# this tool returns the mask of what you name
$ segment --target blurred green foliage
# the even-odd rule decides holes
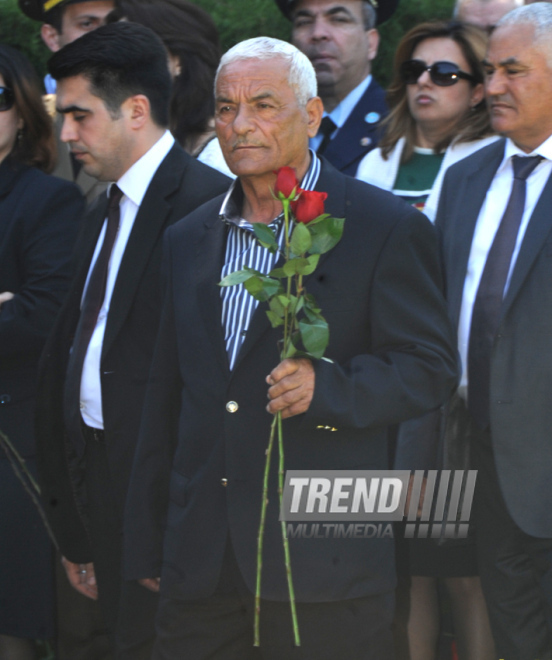
[[[240,41],[253,36],[266,35],[288,40],[290,36],[290,23],[282,16],[273,0],[194,0],[211,14],[219,29],[223,51]],[[381,38],[379,53],[374,65],[375,76],[384,87],[389,83],[393,57],[397,44],[404,33],[418,23],[435,18],[447,18],[451,16],[454,0],[401,0],[398,10],[392,18],[380,28]],[[18,9],[16,0],[0,0],[0,41],[19,48],[27,54],[37,69],[40,75],[44,75],[46,62],[49,52],[43,44],[39,34],[40,24],[26,18]]]
[[[21,50],[27,55],[41,77],[46,73],[46,62],[50,53],[40,37],[40,24],[26,17],[19,9],[16,0],[0,0],[0,43],[7,44]]]

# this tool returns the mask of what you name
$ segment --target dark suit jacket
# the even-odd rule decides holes
[[[0,307],[0,430],[5,433],[24,457],[34,456],[34,429],[32,424],[38,360],[70,283],[70,257],[77,235],[84,206],[84,199],[75,185],[47,175],[36,169],[12,163],[7,158],[0,166],[0,292],[10,291],[16,296]]]
[[[215,590],[228,533],[247,586],[254,592],[256,546],[262,487],[262,475],[271,417],[266,411],[266,375],[279,363],[277,344],[282,329],[271,329],[262,304],[257,308],[233,372],[229,371],[221,321],[220,276],[225,254],[226,228],[218,216],[221,198],[206,204],[166,233],[165,258],[168,275],[161,323],[125,519],[127,578],[162,575],[162,591],[186,599],[206,597]],[[322,257],[315,273],[306,279],[306,286],[321,306],[330,327],[329,361],[317,361],[315,397],[307,413],[284,421],[285,469],[385,469],[387,465],[387,426],[437,407],[450,393],[455,384],[456,366],[453,332],[446,317],[436,236],[427,218],[391,194],[344,176],[324,161],[317,189],[328,193],[327,212],[346,219],[343,238],[336,248]],[[295,538],[290,540],[296,595],[300,601],[331,601],[391,590],[394,584],[393,539],[331,539],[316,541]],[[264,555],[263,596],[275,600],[287,600],[276,491],[276,472],[272,472]],[[225,409],[229,400],[239,404],[235,414]],[[320,426],[337,427],[337,431],[322,430]]]
[[[109,464],[119,491],[116,506],[122,511],[132,459],[136,443],[145,390],[159,318],[160,302],[159,272],[161,261],[161,238],[165,228],[229,186],[229,179],[189,156],[176,144],[160,165],[150,184],[139,210],[122,260],[112,298],[102,347],[101,379],[104,426]],[[75,563],[92,561],[87,536],[81,515],[79,496],[79,470],[67,468],[69,463],[75,469],[73,449],[65,437],[63,407],[64,382],[69,353],[79,316],[82,293],[97,239],[106,215],[107,199],[105,192],[93,204],[85,219],[85,225],[77,246],[78,270],[57,323],[45,349],[41,363],[37,413],[37,444],[40,478],[48,517],[60,544],[62,553]]]
[[[330,141],[324,153],[324,157],[337,169],[344,173],[354,177],[359,164],[363,157],[372,149],[377,146],[380,137],[379,132],[379,122],[367,121],[371,113],[377,113],[382,119],[388,112],[385,100],[385,92],[373,77],[370,85],[353,110],[345,123],[340,129],[334,139]]]
[[[550,432],[552,425],[552,408],[550,401],[552,384],[552,180],[548,180],[527,228],[503,305],[499,330],[495,339],[491,361],[490,407],[492,443],[499,480],[509,513],[522,530],[536,537],[552,537],[552,516],[550,510],[552,499],[552,444]],[[460,313],[465,276],[476,222],[488,189],[504,154],[504,139],[483,149],[450,168],[445,177],[436,222],[442,228],[450,317],[457,328]]]

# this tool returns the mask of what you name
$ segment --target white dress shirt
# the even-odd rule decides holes
[[[331,139],[335,138],[341,128],[345,123],[361,98],[369,87],[373,76],[370,74],[356,87],[329,113],[324,112],[322,117],[329,116],[337,127],[331,135]],[[324,136],[319,134],[309,140],[309,147],[315,151],[317,150]]]
[[[510,139],[506,140],[504,157],[495,175],[480,211],[474,232],[464,285],[458,332],[459,347],[463,368],[459,393],[467,399],[468,374],[467,369],[469,340],[473,307],[488,254],[506,208],[513,182],[513,172],[512,159],[513,155],[528,156],[541,155],[543,159],[527,179],[525,208],[517,238],[504,291],[505,296],[529,221],[546,183],[552,172],[552,136],[551,136],[530,154],[523,153]]]
[[[80,394],[80,402],[81,414],[86,425],[100,429],[104,429],[101,392],[100,364],[104,334],[112,296],[121,262],[140,206],[152,179],[158,168],[174,144],[174,139],[168,130],[138,161],[130,167],[116,183],[123,194],[120,204],[120,224],[109,262],[105,296],[88,348],[83,367]],[[106,219],[100,233],[90,266],[83,294],[83,300],[88,285],[88,281],[104,240],[107,223]]]

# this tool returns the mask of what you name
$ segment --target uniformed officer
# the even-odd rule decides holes
[[[360,160],[378,143],[378,122],[387,112],[384,91],[374,79],[371,73],[372,63],[378,52],[379,35],[375,27],[389,18],[396,8],[399,0],[332,0],[276,0],[278,6],[285,16],[292,21],[292,43],[309,57],[316,71],[318,86],[318,93],[324,103],[324,115],[318,135],[311,139],[311,148],[324,155],[337,169],[354,177]]]

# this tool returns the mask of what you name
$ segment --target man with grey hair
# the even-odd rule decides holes
[[[453,17],[462,22],[477,26],[486,31],[490,34],[493,30],[499,20],[507,13],[523,5],[523,0],[456,0]]]
[[[477,534],[478,565],[499,659],[533,660],[552,657],[552,458],[550,394],[552,390],[552,252],[552,5],[536,3],[513,10],[500,20],[491,36],[485,61],[486,75],[485,89],[494,130],[505,137],[450,168],[445,178],[436,223],[442,229],[451,319],[458,326],[459,348],[464,368],[459,394],[466,408],[455,428],[464,429],[461,441],[471,444],[474,467],[479,470],[474,505]]]
[[[273,414],[282,412],[287,469],[386,469],[388,426],[437,407],[455,385],[456,358],[442,294],[437,239],[433,228],[423,215],[388,193],[341,174],[308,148],[308,139],[316,134],[323,113],[312,67],[307,58],[288,43],[262,37],[238,44],[222,58],[216,82],[216,129],[225,158],[237,178],[227,194],[201,207],[165,234],[166,277],[163,310],[125,516],[126,576],[161,591],[154,659],[195,658],[239,660],[293,658],[387,660],[393,658],[391,633],[394,581],[393,538],[289,538],[302,647],[294,649],[277,504],[277,465],[271,465],[263,560],[260,649],[252,647],[257,542],[265,455]],[[342,240],[303,283],[322,309],[332,333],[325,360],[279,359],[280,328],[271,328],[264,304],[257,304],[242,287],[217,287],[223,276],[247,266],[269,272],[278,259],[254,239],[252,222],[271,226],[281,247],[286,236],[281,203],[272,193],[280,167],[294,168],[304,194],[327,193],[326,213],[346,219]]]
[[[292,41],[311,61],[316,71],[319,94],[324,104],[324,113],[318,134],[310,139],[310,146],[342,172],[354,176],[360,161],[366,153],[376,146],[379,138],[378,128],[380,119],[387,114],[384,92],[371,75],[372,62],[377,54],[380,37],[375,27],[390,18],[399,0],[382,0],[378,3],[371,0],[275,0],[286,17],[292,21]]]

